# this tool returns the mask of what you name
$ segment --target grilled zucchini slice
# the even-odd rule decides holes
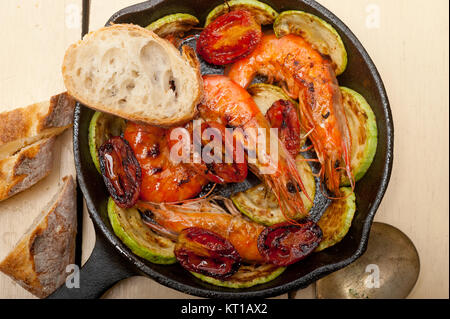
[[[346,115],[352,140],[351,153],[351,166],[354,179],[358,181],[363,177],[371,165],[375,155],[377,147],[377,126],[375,116],[370,106],[362,95],[346,87],[341,87],[343,105]],[[341,186],[349,186],[350,182],[347,176],[343,176],[341,182]]]
[[[342,193],[345,198],[334,200],[326,210],[317,224],[321,229],[323,234],[322,241],[316,249],[316,251],[321,251],[338,243],[344,238],[350,228],[356,210],[355,195],[351,189],[352,188],[341,188]]]
[[[176,258],[174,252],[175,243],[168,239],[157,234],[152,231],[142,222],[140,214],[137,209],[123,209],[117,206],[111,198],[108,200],[108,216],[115,234],[120,238],[125,245],[131,249],[134,254],[153,263],[160,264],[171,264],[176,263]]]
[[[120,136],[123,132],[125,128],[126,124],[125,120],[121,118],[105,113],[100,112],[96,112],[93,116],[90,123],[88,136],[89,142],[89,146],[90,152],[93,162],[99,173],[101,172],[98,157],[98,150],[102,144],[111,138],[115,136]]]
[[[222,15],[227,13],[231,10],[239,10],[243,9],[251,12],[257,22],[263,25],[272,24],[278,15],[278,14],[273,8],[266,4],[262,2],[254,0],[230,0],[225,3],[218,6],[211,11],[206,18],[205,27],[207,26],[217,18]]]
[[[231,199],[237,208],[245,215],[254,221],[264,225],[269,226],[286,221],[286,220],[279,206],[275,196],[264,184],[261,184],[242,192],[237,193],[231,196]],[[298,155],[296,159],[297,168],[302,179],[302,181],[311,199],[314,200],[316,189],[315,180],[311,168],[307,162],[303,160],[302,156]],[[305,207],[305,211],[309,212],[313,206],[313,202],[309,201],[303,193],[301,196]],[[294,219],[299,219],[306,216],[300,214],[300,211]]]
[[[281,13],[276,19],[273,26],[276,36],[281,37],[287,34],[294,34],[302,36],[307,41],[316,49],[321,53],[330,57],[335,66],[336,75],[340,75],[345,71],[347,64],[347,54],[344,43],[338,33],[329,23],[314,15],[301,11],[292,10]]]
[[[240,269],[236,273],[226,280],[221,280],[196,273],[191,272],[195,277],[210,284],[223,287],[230,288],[247,288],[252,287],[256,285],[263,284],[273,280],[283,273],[286,268],[273,265],[269,264],[264,264],[262,265],[241,265]]]
[[[183,13],[178,13],[165,16],[155,21],[145,28],[152,31],[162,38],[164,38],[170,35],[181,35],[189,31],[194,27],[199,24],[199,20],[194,16],[189,14]]]

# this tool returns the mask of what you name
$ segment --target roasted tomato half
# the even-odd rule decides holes
[[[233,275],[239,269],[241,261],[241,257],[235,248],[230,242],[219,235],[211,231],[196,227],[184,229],[180,234],[175,249],[175,254],[177,259],[183,267],[189,271],[198,273],[219,279],[225,279]]]
[[[206,147],[209,143],[214,142],[215,134],[219,134],[223,139],[218,143],[222,145],[222,154],[213,154],[208,162],[203,161],[202,166],[205,175],[210,181],[221,184],[230,183],[236,183],[243,182],[247,176],[248,170],[246,160],[243,155],[240,160],[237,155],[236,142],[232,136],[230,141],[226,140],[226,127],[216,122],[204,122],[201,127],[202,135],[202,147]],[[208,130],[213,132],[212,136],[207,136]],[[227,160],[226,155],[230,156],[230,160]]]
[[[262,231],[258,239],[258,250],[268,263],[274,264],[280,266],[287,266],[297,262],[303,259],[313,252],[320,242],[322,238],[322,232],[319,226],[315,223],[311,221],[305,221],[297,225],[286,223],[275,225],[268,227]]]
[[[226,128],[222,124],[215,122],[203,122],[200,127],[199,133],[202,138],[196,139],[194,135],[196,133],[192,123],[188,123],[184,128],[189,132],[193,145],[189,145],[183,146],[190,148],[192,152],[198,152],[199,161],[195,161],[192,153],[190,157],[189,167],[205,178],[214,183],[222,184],[243,182],[246,178],[248,173],[247,163],[245,157],[239,158],[235,139],[231,135],[231,141],[226,140]],[[169,141],[170,148],[174,146],[180,141],[175,139]],[[199,143],[195,145],[197,139]],[[204,149],[209,146],[209,149]],[[217,149],[213,146],[216,145]]]
[[[266,114],[266,117],[273,128],[279,128],[279,138],[284,144],[289,153],[294,157],[300,152],[301,146],[301,129],[298,114],[295,106],[290,100],[278,100],[269,109]]]
[[[261,41],[262,35],[261,25],[257,23],[251,13],[245,10],[235,10],[223,15],[219,17],[206,27],[201,34],[197,42],[197,52],[203,59],[209,63],[217,65],[224,65],[236,62],[238,60],[245,57],[251,53]]]
[[[142,178],[141,173],[141,169],[133,151],[127,141],[120,137],[113,137],[107,141],[99,148],[98,155],[102,176],[108,190],[115,203],[120,207],[125,208],[130,208],[134,206],[137,201],[139,196]]]

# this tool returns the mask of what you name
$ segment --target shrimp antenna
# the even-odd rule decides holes
[[[229,3],[228,4],[228,0],[224,0],[224,2],[228,8],[228,12],[232,11],[231,10],[231,7]]]
[[[276,200],[277,198],[278,206],[279,206],[285,220],[289,223],[293,225],[300,226],[300,224],[294,219],[289,216],[288,217],[288,213],[287,204],[282,201],[281,198],[280,194],[277,187],[273,186],[274,187],[270,187],[276,192],[275,194]],[[301,210],[303,213],[304,209],[303,203],[301,203],[301,204]]]
[[[312,143],[311,145],[305,148],[303,148],[300,150],[300,154],[301,153],[309,151],[314,148],[314,146]]]
[[[293,158],[292,160],[289,156],[287,159],[287,163],[290,170],[296,182],[296,185],[295,185],[299,193],[303,192],[308,200],[311,202],[313,202],[313,201],[307,192],[305,188],[299,173],[297,169],[296,165],[293,164]],[[302,201],[302,205],[303,207],[303,203]]]

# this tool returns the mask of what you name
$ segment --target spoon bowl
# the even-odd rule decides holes
[[[406,298],[414,287],[419,275],[420,269],[420,262],[418,253],[412,241],[402,232],[398,229],[388,224],[375,222],[372,226],[369,238],[367,250],[364,255],[352,264],[317,281],[316,286],[316,296],[320,299],[399,299]]]

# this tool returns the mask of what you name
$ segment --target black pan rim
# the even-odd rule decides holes
[[[134,265],[141,273],[150,277],[159,283],[182,292],[201,297],[212,298],[261,298],[277,296],[295,289],[303,288],[320,278],[330,273],[340,269],[350,264],[362,255],[366,249],[371,226],[376,212],[386,192],[391,175],[393,166],[394,132],[393,120],[389,102],[384,84],[376,67],[366,50],[350,29],[337,17],[327,9],[313,0],[300,0],[305,4],[320,12],[328,21],[332,21],[348,38],[361,55],[376,81],[377,93],[380,97],[386,121],[386,131],[387,141],[383,172],[380,178],[381,182],[374,201],[363,224],[362,236],[358,248],[352,256],[340,262],[324,265],[302,277],[282,285],[261,290],[244,292],[239,290],[233,291],[219,291],[187,285],[167,277],[151,269],[128,249],[108,228],[102,220],[86,187],[88,181],[84,179],[82,172],[82,163],[78,139],[80,116],[83,107],[77,103],[74,119],[74,155],[79,184],[85,198],[89,214],[95,225],[96,231],[100,231],[103,235],[126,260]],[[149,1],[130,6],[115,13],[108,21],[107,26],[122,16],[139,11],[147,10],[163,0]]]

